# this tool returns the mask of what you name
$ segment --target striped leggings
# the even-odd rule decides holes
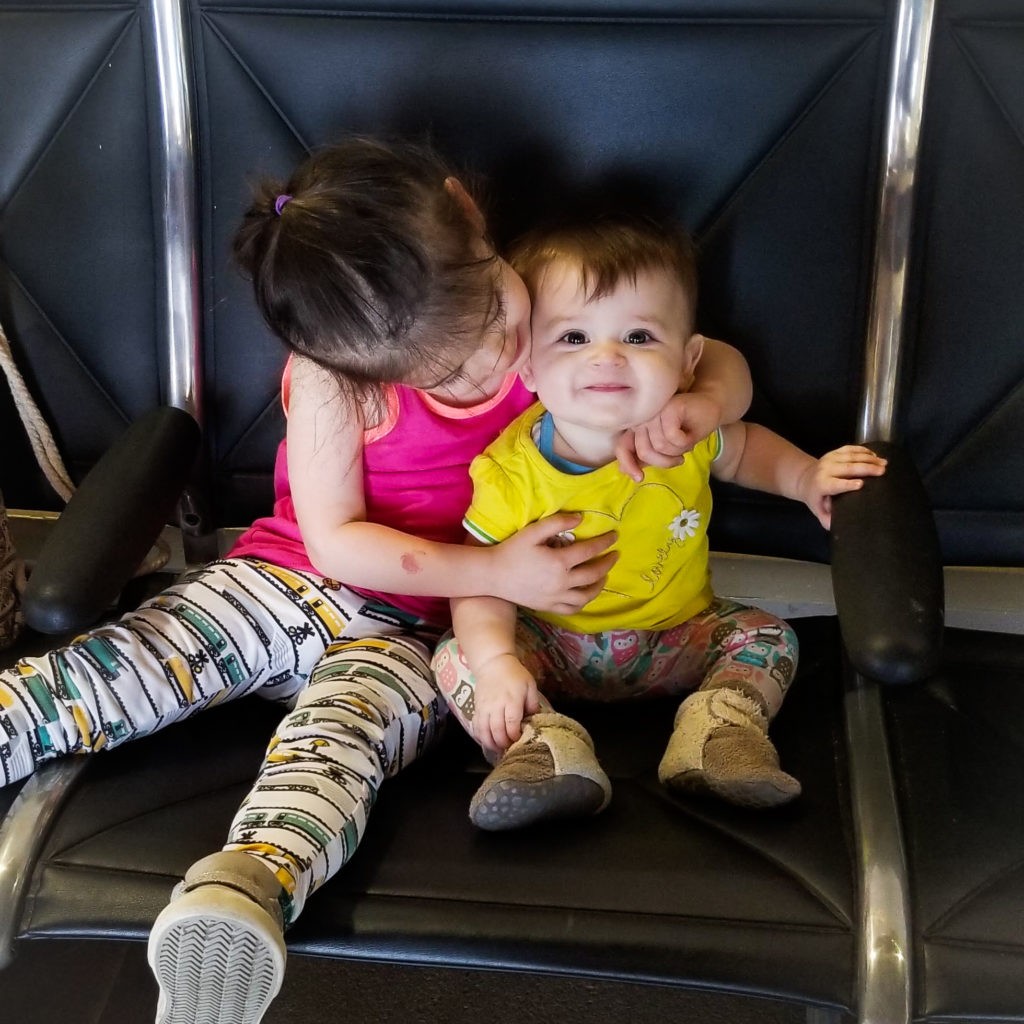
[[[194,573],[117,622],[96,629],[43,656],[24,658],[0,674],[0,782],[11,783],[50,758],[111,748],[196,714],[205,708],[255,692],[293,705],[271,739],[260,773],[232,823],[225,849],[243,850],[264,859],[284,885],[286,924],[297,918],[307,898],[348,860],[360,841],[379,786],[425,750],[436,737],[447,710],[434,685],[429,663],[437,634],[400,611],[368,600],[329,580],[252,560],[227,558]]]

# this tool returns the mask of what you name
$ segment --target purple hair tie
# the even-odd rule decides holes
[[[280,216],[283,208],[294,196],[287,194],[281,194],[277,196],[274,205],[274,210],[276,215]]]

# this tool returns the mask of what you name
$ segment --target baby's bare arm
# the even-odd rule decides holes
[[[523,718],[540,708],[536,682],[518,658],[515,647],[516,607],[510,603],[492,597],[456,599],[452,601],[453,627],[463,655],[474,676],[475,684],[471,724],[473,737],[487,750],[500,753],[521,736]]]
[[[746,487],[803,501],[826,529],[830,526],[832,496],[860,488],[864,478],[883,475],[887,461],[861,445],[849,445],[828,453],[820,459],[815,459],[777,434],[759,425],[740,422],[723,429],[723,454],[711,469],[714,476]]]

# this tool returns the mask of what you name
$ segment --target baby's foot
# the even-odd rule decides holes
[[[757,703],[739,691],[723,688],[696,692],[688,697],[677,711],[674,730],[658,770],[659,780],[670,788],[682,791],[713,794],[734,804],[750,807],[769,807],[788,803],[801,793],[800,782],[780,769],[778,754],[767,735],[767,719]]]
[[[472,799],[469,815],[473,824],[482,829],[494,831],[518,828],[548,819],[596,814],[607,806],[611,796],[611,783],[595,758],[592,740],[584,728],[568,717],[551,712],[540,712],[523,720],[523,735],[508,748]]]

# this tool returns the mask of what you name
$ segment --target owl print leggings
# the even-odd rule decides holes
[[[680,625],[664,631],[619,630],[593,634],[573,633],[523,613],[517,618],[516,649],[521,661],[534,677],[545,697],[607,701],[675,694],[696,689],[733,688],[760,699],[769,720],[779,711],[797,666],[798,641],[793,630],[784,620],[762,610],[716,597],[706,609]],[[455,716],[468,730],[475,682],[454,638],[440,646],[433,662],[438,683]]]
[[[282,882],[287,924],[299,914],[306,898],[348,860],[361,840],[379,785],[421,754],[433,741],[448,710],[434,687],[429,661],[438,635],[401,611],[369,601],[330,580],[250,559],[225,559],[192,574],[117,622],[91,631],[66,646],[39,657],[27,657],[0,672],[0,785],[24,778],[50,758],[111,748],[251,692],[286,702],[291,707],[272,736],[259,776],[231,824],[225,849],[245,851],[264,860]]]

